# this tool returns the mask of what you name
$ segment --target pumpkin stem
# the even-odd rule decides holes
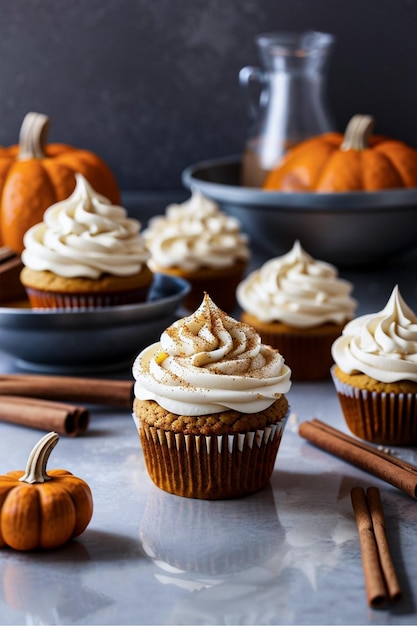
[[[49,128],[49,119],[46,115],[30,112],[25,117],[21,126],[19,138],[19,149],[18,160],[27,160],[35,158],[41,159],[45,157],[45,149],[47,133]]]
[[[374,128],[374,117],[367,115],[354,115],[351,119],[346,128],[343,141],[340,147],[341,151],[354,150],[366,150],[369,146],[369,140]]]
[[[60,438],[54,431],[47,434],[35,445],[30,454],[28,460],[25,473],[19,480],[30,484],[37,483],[42,483],[51,479],[46,472],[46,467],[50,454]]]

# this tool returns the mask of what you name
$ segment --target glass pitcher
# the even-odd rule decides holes
[[[267,33],[258,35],[255,40],[257,45],[262,67],[247,66],[240,70],[239,80],[245,98],[250,120],[250,127],[242,162],[242,184],[248,186],[261,187],[266,174],[272,169],[287,150],[297,143],[315,135],[335,129],[326,100],[325,86],[328,61],[335,39],[331,34],[312,31],[302,33]],[[258,91],[258,100],[256,101],[253,91],[256,84]]]

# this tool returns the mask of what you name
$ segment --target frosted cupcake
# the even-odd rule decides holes
[[[360,316],[347,324],[342,335],[333,343],[332,354],[336,365],[332,370],[333,379],[347,425],[352,432],[359,437],[368,441],[385,445],[417,445],[417,316],[404,301],[396,285],[386,305],[380,312]]]
[[[93,308],[128,304],[145,301],[151,284],[153,275],[147,264],[149,253],[140,231],[140,222],[127,216],[127,212],[123,207],[112,205],[110,201],[96,192],[81,174],[77,174],[75,190],[70,197],[49,207],[45,212],[43,222],[32,227],[25,233],[22,260],[24,267],[21,274],[21,282],[25,286],[32,308],[70,309]]]
[[[174,204],[167,207],[165,215],[152,218],[143,234],[151,254],[149,265],[154,272],[160,272],[182,277],[190,283],[192,289],[183,303],[187,310],[193,311],[200,305],[204,292],[209,292],[220,308],[228,312],[232,311],[236,305],[235,291],[238,284],[242,278],[249,258],[248,237],[241,232],[240,225],[237,219],[220,211],[218,204],[205,197],[199,192],[195,191],[187,201],[182,204]]]
[[[239,285],[237,291],[237,299],[242,311],[241,320],[255,328],[264,342],[278,349],[285,355],[286,361],[291,368],[293,380],[317,380],[329,378],[332,364],[331,347],[333,342],[341,333],[347,321],[352,319],[358,302],[350,296],[353,288],[351,283],[339,277],[337,269],[332,265],[313,258],[305,252],[297,240],[293,247],[287,254],[267,261],[264,265],[247,276]]]
[[[154,483],[163,490],[177,495],[205,499],[215,499],[239,497],[258,491],[265,486],[272,474],[288,410],[288,402],[284,394],[290,390],[290,371],[279,352],[261,343],[261,339],[254,329],[232,318],[218,308],[206,293],[199,308],[191,315],[177,321],[163,332],[159,342],[152,344],[138,355],[133,366],[133,375],[135,379],[133,415],[138,428],[147,469]]]

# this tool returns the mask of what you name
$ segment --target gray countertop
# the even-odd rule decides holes
[[[88,433],[76,438],[61,437],[49,460],[49,468],[64,467],[89,483],[94,497],[94,515],[86,531],[77,539],[52,552],[20,553],[4,548],[0,554],[0,624],[417,624],[416,591],[417,567],[416,502],[392,486],[309,444],[298,435],[299,422],[316,417],[348,433],[331,380],[318,383],[294,383],[288,397],[292,408],[269,486],[257,494],[239,500],[211,502],[181,498],[159,491],[147,474],[139,441],[129,410],[92,406]],[[349,493],[354,485],[379,486],[385,511],[388,537],[404,595],[400,603],[375,610],[367,606],[357,530]],[[415,253],[377,270],[340,271],[354,282],[360,312],[382,309],[396,282],[410,307],[417,309],[416,257]],[[1,422],[0,427],[0,474],[26,467],[27,456],[42,432]],[[12,357],[0,352],[0,373],[18,371]],[[417,449],[405,448],[394,452],[417,465]],[[130,378],[130,371],[118,372],[117,377]]]

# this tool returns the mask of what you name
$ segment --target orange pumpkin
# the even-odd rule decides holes
[[[79,172],[89,181],[93,188],[116,204],[120,203],[120,190],[113,174],[105,162],[93,152],[79,149],[70,145],[58,143],[45,144],[49,121],[45,115],[29,112],[24,119],[20,131],[19,144],[8,147],[0,147],[0,245],[8,246],[19,254],[23,249],[23,235],[33,225],[42,221],[44,211],[52,204],[68,197],[75,189],[75,173]]]
[[[347,127],[344,135],[337,133],[325,133],[302,142],[289,151],[283,158],[278,166],[267,175],[263,185],[264,190],[276,190],[288,192],[324,192],[373,191],[394,188],[417,187],[417,150],[400,141],[381,136],[372,136],[374,121],[371,116],[357,115],[352,118]]]
[[[91,519],[93,511],[93,503],[91,491],[86,482],[66,470],[58,469],[46,473],[46,467],[49,456],[59,438],[56,433],[52,432],[44,436],[35,446],[30,454],[25,472],[18,470],[0,476],[0,547],[8,546],[16,550],[23,551],[32,550],[36,548],[51,549],[62,545],[70,539],[79,535],[84,531]]]

